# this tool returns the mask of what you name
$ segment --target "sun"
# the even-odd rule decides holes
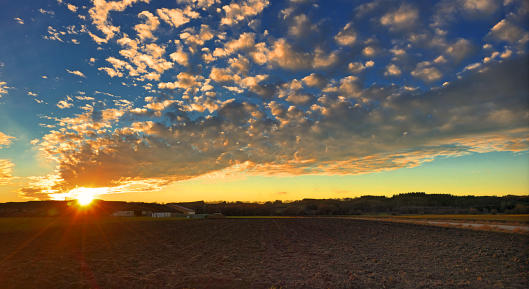
[[[73,198],[77,200],[78,205],[85,207],[86,206],[90,205],[93,201],[99,194],[99,188],[92,188],[78,187],[69,191],[68,194]]]
[[[79,205],[83,206],[87,206],[91,204],[94,198],[93,194],[85,193],[83,194],[79,194],[77,197],[77,201]]]

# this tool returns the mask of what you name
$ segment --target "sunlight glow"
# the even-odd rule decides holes
[[[83,206],[87,206],[90,205],[95,198],[103,193],[103,195],[106,191],[106,188],[92,188],[78,187],[76,188],[71,190],[66,194],[71,198],[76,199],[79,205]]]
[[[90,204],[93,200],[93,195],[89,194],[82,194],[77,197],[77,202],[82,206],[86,206]]]

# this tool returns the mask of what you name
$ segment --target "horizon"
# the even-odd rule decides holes
[[[353,197],[331,198],[309,198],[286,200],[253,201],[239,201],[217,200],[213,200],[209,201],[205,200],[183,201],[155,202],[145,202],[130,200],[108,200],[97,198],[91,199],[89,203],[100,201],[109,202],[143,203],[168,204],[174,204],[197,203],[202,202],[206,204],[235,203],[241,202],[242,203],[251,203],[262,204],[278,202],[279,201],[283,203],[290,203],[310,200],[321,201],[330,200],[345,201],[370,197],[382,197],[388,199],[398,197],[402,195],[417,194],[425,194],[426,196],[439,195],[443,195],[453,197],[492,197],[496,198],[511,197],[529,197],[529,195],[513,195],[509,194],[501,195],[457,195],[438,193],[410,192],[404,193],[394,194],[390,196],[382,195],[362,195]],[[38,202],[44,202],[48,201],[57,202],[65,202],[78,201],[78,198],[67,199],[59,200],[55,199],[39,200],[33,200],[0,202],[0,204],[11,203]]]
[[[444,0],[425,3],[421,1],[291,1],[245,0],[177,1],[133,0],[127,1],[25,0],[7,3],[0,13],[0,178],[0,202],[87,198],[144,202],[235,201],[256,202],[359,197],[363,195],[386,196],[407,192],[484,196],[529,195],[529,22],[529,4],[523,0],[501,1]]]

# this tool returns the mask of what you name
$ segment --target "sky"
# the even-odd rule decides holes
[[[335,198],[415,192],[486,195],[529,195],[529,2],[521,0],[366,1],[267,0],[182,0],[60,1],[20,0],[3,3],[0,12],[0,202],[73,198],[86,193],[105,200],[163,202],[205,200],[249,201],[292,200],[307,198]]]

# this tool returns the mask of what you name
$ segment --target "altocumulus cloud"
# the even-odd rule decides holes
[[[432,6],[417,1],[399,5],[391,1],[374,1],[369,5],[351,6],[343,19],[329,19],[322,7],[328,2],[247,0],[226,2],[214,0],[181,0],[164,7],[150,7],[149,0],[108,1],[98,0],[91,7],[75,9],[76,13],[88,12],[81,34],[86,34],[108,53],[95,69],[103,76],[143,90],[139,98],[99,95],[98,99],[79,97],[56,105],[76,112],[66,117],[51,117],[57,128],[48,132],[35,144],[42,154],[56,163],[55,170],[47,176],[35,177],[20,193],[41,198],[63,193],[75,187],[107,187],[109,192],[151,190],[172,182],[212,173],[236,170],[251,174],[360,174],[416,166],[440,156],[458,156],[474,152],[528,150],[528,120],[527,26],[522,21],[529,11],[523,1],[441,1]],[[504,4],[505,20],[471,37],[448,30],[461,14],[471,21],[493,16]],[[66,69],[69,73],[85,78],[83,72]],[[112,21],[120,12],[124,18],[120,23]],[[489,41],[487,48],[480,48],[480,41]],[[450,2],[459,4],[458,9],[450,9]],[[475,62],[474,69],[464,69]]]

